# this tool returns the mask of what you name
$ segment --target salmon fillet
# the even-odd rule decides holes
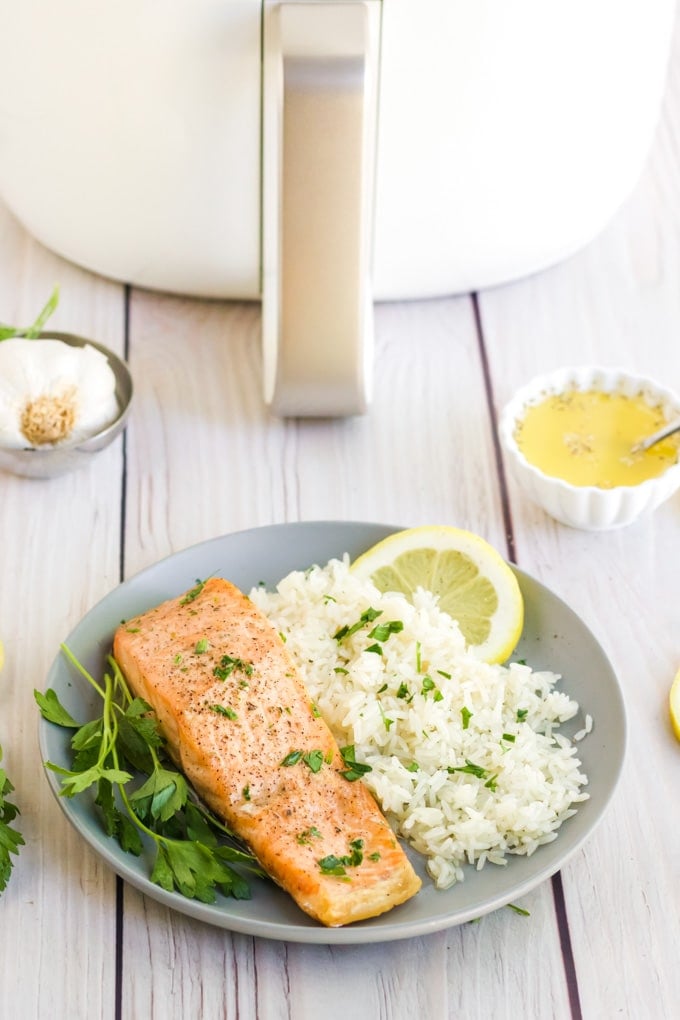
[[[383,913],[414,895],[422,885],[368,789],[359,781],[350,782],[340,774],[347,769],[328,725],[319,717],[278,632],[247,596],[226,580],[213,578],[121,625],[114,636],[114,654],[133,692],[152,705],[173,757],[204,802],[249,846],[267,873],[290,894],[303,911],[329,926],[339,926]],[[340,858],[345,875],[327,874],[333,858]]]

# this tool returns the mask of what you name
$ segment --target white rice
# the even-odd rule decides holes
[[[265,612],[283,636],[314,701],[341,746],[354,745],[356,760],[372,767],[364,778],[396,832],[427,858],[427,870],[440,889],[464,879],[464,865],[506,864],[506,854],[532,854],[540,845],[555,839],[561,823],[576,812],[573,806],[589,796],[581,789],[587,782],[573,744],[557,731],[559,724],[577,715],[579,705],[554,687],[561,677],[515,662],[506,667],[481,663],[467,647],[457,624],[437,607],[435,596],[419,590],[412,605],[399,595],[383,595],[371,584],[351,575],[347,558],[304,572],[293,572],[279,583],[275,594],[254,588],[250,597]],[[342,640],[333,636],[344,626],[352,627],[369,607],[381,615]],[[370,635],[376,625],[391,621],[403,622],[403,629],[380,641]],[[378,644],[382,653],[366,650]]]

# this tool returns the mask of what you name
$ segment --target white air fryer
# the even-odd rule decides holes
[[[0,195],[20,220],[43,244],[84,267],[131,284],[199,296],[263,300],[264,398],[281,414],[351,414],[365,409],[370,389],[372,308],[375,300],[432,296],[479,289],[533,272],[572,253],[597,233],[626,198],[638,178],[651,143],[663,92],[675,7],[671,0],[77,0],[0,0],[3,71],[0,87]]]

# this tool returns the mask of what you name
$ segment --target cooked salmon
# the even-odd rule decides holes
[[[368,789],[359,781],[350,781],[342,774],[348,770],[333,735],[316,710],[278,632],[247,596],[226,580],[213,578],[121,625],[114,636],[114,654],[133,692],[147,701],[155,711],[171,753],[203,801],[248,845],[270,877],[289,893],[304,912],[331,927],[379,915],[413,896],[422,884]]]

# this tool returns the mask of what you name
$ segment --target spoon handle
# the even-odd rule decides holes
[[[632,453],[643,452],[663,439],[675,432],[680,430],[680,417],[668,423],[656,432],[633,445],[632,449]]]

